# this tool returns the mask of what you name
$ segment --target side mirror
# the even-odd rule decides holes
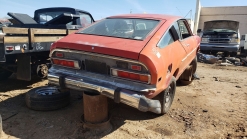
[[[197,33],[199,33],[203,30],[199,29],[198,28]]]

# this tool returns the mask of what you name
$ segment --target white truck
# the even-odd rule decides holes
[[[240,46],[241,54],[245,54],[243,55],[247,56],[247,34],[241,36]]]

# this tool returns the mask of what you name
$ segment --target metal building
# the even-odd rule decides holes
[[[238,6],[220,7],[201,7],[200,2],[199,0],[197,2],[196,14],[195,17],[195,24],[193,32],[196,33],[197,29],[203,29],[204,23],[205,21],[218,20],[232,20],[237,21],[240,23],[239,27],[240,35],[247,34],[247,6]]]

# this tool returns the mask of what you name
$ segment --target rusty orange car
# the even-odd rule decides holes
[[[186,20],[176,16],[153,14],[127,14],[108,17],[61,39],[52,45],[50,54],[52,65],[49,70],[48,79],[50,84],[64,88],[97,93],[104,95],[112,99],[117,103],[123,103],[138,109],[144,112],[148,111],[159,114],[166,114],[170,108],[173,101],[176,90],[176,82],[180,82],[185,85],[189,84],[194,80],[192,75],[196,72],[197,64],[196,54],[199,50],[200,38],[192,33],[189,25]]]

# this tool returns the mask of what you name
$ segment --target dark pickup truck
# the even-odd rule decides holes
[[[0,80],[4,80],[8,78],[12,73],[16,73],[18,79],[27,81],[31,80],[31,75],[36,74],[44,79],[47,76],[50,63],[49,56],[50,47],[52,43],[65,36],[69,34],[94,22],[92,15],[88,12],[72,8],[64,7],[56,7],[52,8],[47,8],[39,9],[34,12],[34,19],[26,14],[14,13],[9,13],[7,14],[14,19],[9,19],[12,24],[4,25],[0,25]]]

